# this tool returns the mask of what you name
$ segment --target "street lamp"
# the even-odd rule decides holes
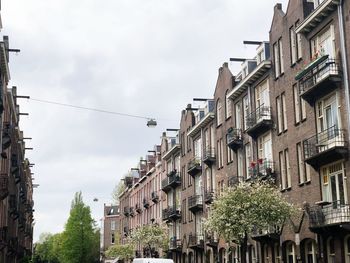
[[[157,125],[157,123],[155,119],[149,119],[147,122],[147,126],[150,128],[155,128]]]

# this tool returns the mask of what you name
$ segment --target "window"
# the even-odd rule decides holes
[[[245,146],[245,160],[246,178],[249,178],[250,176],[249,170],[251,162],[252,162],[251,149],[250,143],[247,143]]]
[[[194,140],[194,154],[195,158],[201,160],[202,156],[202,139],[199,137]]]
[[[227,164],[231,163],[233,160],[234,153],[232,149],[227,146],[226,149],[227,147]]]
[[[111,221],[111,231],[115,231],[116,229],[116,222],[115,221]]]
[[[269,132],[263,135],[258,138],[258,158],[261,159],[273,160],[272,150],[272,146],[271,133]]]
[[[300,59],[302,58],[302,46],[301,35],[299,32],[297,35],[296,33],[296,37],[297,51],[297,58]],[[295,24],[295,29],[300,23],[298,20]]]
[[[297,59],[297,39],[294,27],[292,27],[289,29],[290,39],[290,46],[291,60],[291,64],[294,65],[296,63]]]
[[[287,263],[294,263],[296,262],[296,258],[295,249],[296,251],[295,243],[291,241],[286,244],[286,249]]]
[[[308,263],[316,263],[316,244],[314,240],[307,240],[305,243],[305,262]]]
[[[284,73],[284,58],[283,53],[282,38],[281,38],[274,44],[273,45],[274,61],[275,73],[275,77],[277,78],[282,74]]]
[[[286,131],[287,129],[287,115],[286,102],[286,98],[285,93],[282,93],[281,96],[277,97],[276,100],[277,116],[278,132],[279,134]]]
[[[300,97],[298,85],[295,83],[293,86],[293,96],[294,108],[294,112],[295,124],[297,124],[301,121],[302,121],[306,119],[306,102]]]
[[[304,169],[304,164],[303,160],[302,147],[301,143],[299,142],[296,147],[297,147],[297,156],[298,170],[299,180],[299,184],[303,184],[306,181]]]
[[[222,104],[220,100],[217,101],[216,109],[217,125],[218,126],[222,124],[223,120],[223,113]]]
[[[225,95],[226,101],[226,118],[227,118],[231,117],[232,113],[232,103],[231,98],[230,100],[227,96],[228,90],[227,90]]]
[[[114,244],[115,242],[115,235],[113,232],[111,235],[111,244]]]
[[[335,93],[333,93],[333,94],[329,96],[318,101],[317,102],[317,128],[318,132],[320,132],[324,131],[333,127],[336,129],[339,128],[338,105],[337,98]]]
[[[242,125],[241,127],[242,115],[241,104],[240,102],[235,104],[235,121],[236,127],[237,129],[241,129]]]
[[[350,263],[350,236],[348,235],[347,235],[344,240],[345,255],[345,259],[346,263]]]
[[[248,95],[245,95],[243,98],[243,125],[244,130],[248,129],[247,128],[246,125],[246,121],[245,121],[247,116],[249,113],[249,99]]]
[[[347,197],[345,194],[344,186],[345,182],[344,181],[345,173],[344,166],[342,162],[338,162],[321,168],[322,184],[322,190],[323,200],[333,203],[333,206],[337,207],[338,205],[342,205],[347,203]]]
[[[283,131],[285,131],[288,129],[287,125],[288,127],[287,120],[287,114],[286,101],[286,97],[285,93],[282,93],[281,97],[282,101],[282,105],[283,119]]]
[[[279,163],[281,174],[281,188],[282,190],[287,189],[291,187],[291,176],[289,160],[289,156],[288,149],[284,149],[286,150],[279,152]]]
[[[181,211],[182,215],[182,222],[185,223],[187,222],[187,214],[186,199],[183,199],[182,202],[182,213]]]
[[[332,25],[328,26],[318,34],[318,35],[311,39],[311,44],[312,58],[314,59],[323,55],[329,55],[329,57],[334,59],[335,57],[335,44],[334,27],[335,26]]]
[[[244,170],[243,166],[244,162],[243,154],[243,150],[241,148],[237,150],[237,172],[238,178],[240,181],[244,178],[243,176]]]
[[[268,80],[266,80],[256,87],[255,92],[256,104],[256,108],[260,107],[261,106],[270,106],[269,89],[269,85]]]

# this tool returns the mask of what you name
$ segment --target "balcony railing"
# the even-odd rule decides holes
[[[8,231],[7,227],[0,227],[0,250],[2,250],[7,244],[7,235]]]
[[[134,207],[130,207],[129,214],[131,217],[134,217],[135,215]]]
[[[136,212],[140,214],[142,212],[142,208],[141,208],[140,204],[136,204],[135,207]]]
[[[148,209],[150,205],[148,200],[149,199],[145,197],[143,200],[143,204],[144,208]]]
[[[272,128],[273,121],[272,123],[271,107],[267,106],[266,106],[262,104],[254,111],[249,114],[246,118],[247,133],[254,138]]]
[[[215,193],[214,192],[213,190],[205,190],[204,195],[204,200],[206,204],[209,204],[213,202]]]
[[[251,235],[252,239],[257,240],[255,241],[269,242],[269,240],[279,240],[279,239],[281,232],[281,227],[276,225],[273,225],[269,226],[264,229],[254,228],[252,231]]]
[[[213,247],[217,247],[218,245],[219,240],[218,236],[214,233],[213,232],[209,232],[207,233],[206,234],[206,242],[207,246]]]
[[[163,209],[162,214],[162,219],[165,220],[174,220],[174,221],[180,218],[181,218],[181,211],[179,207],[175,206],[169,206],[165,209]]]
[[[188,242],[189,247],[196,249],[203,249],[204,245],[204,235],[194,235],[190,234],[189,237],[189,244]]]
[[[339,201],[336,201],[330,204],[323,207],[319,206],[314,206],[309,208],[309,218],[310,228],[316,228],[334,226],[344,224],[350,224],[350,204],[343,204]]]
[[[167,178],[163,179],[162,182],[162,190],[166,192],[170,191],[172,188],[176,188],[177,186],[181,185],[181,174],[175,170],[171,172],[167,175]]]
[[[203,158],[203,162],[208,165],[208,166],[213,164],[216,161],[215,148],[211,147],[207,147],[204,152]]]
[[[197,157],[196,157],[189,161],[191,162],[188,163],[187,172],[192,176],[194,176],[200,172],[201,172],[202,167],[201,166],[201,159]]]
[[[274,163],[272,160],[268,159],[258,159],[257,161],[253,161],[250,165],[249,170],[249,177],[252,179],[276,179],[274,178],[275,176]]]
[[[226,135],[227,145],[229,147],[233,150],[235,151],[243,146],[243,141],[242,130],[237,128],[229,128]]]
[[[338,87],[334,83],[341,81],[342,77],[339,63],[335,60],[328,57],[328,54],[324,56],[319,58],[309,64],[304,70],[299,73],[296,77],[298,79],[300,92],[301,97],[307,101],[312,105],[316,99],[321,97]]]
[[[9,198],[9,211],[10,215],[13,219],[17,219],[19,217],[18,208],[17,198],[16,195],[10,195]]]
[[[188,200],[188,207],[190,211],[195,212],[203,210],[203,196],[201,195],[192,195],[194,196],[190,196]]]
[[[9,183],[9,179],[7,174],[0,174],[0,201],[4,199],[8,196],[9,192],[9,187],[8,189]]]
[[[338,129],[336,125],[329,128],[303,141],[304,153],[305,162],[306,162],[314,167],[318,167],[325,164],[344,158],[348,154],[348,149],[347,147],[348,143],[346,139],[346,131],[342,129]]]
[[[124,207],[123,212],[125,216],[129,216],[130,212],[130,211],[129,207]]]
[[[157,192],[155,191],[154,190],[151,194],[151,200],[155,203],[157,203],[159,201],[159,197]]]
[[[181,250],[182,248],[182,243],[181,239],[179,239],[175,236],[174,236],[170,238],[169,243],[169,249],[172,250]]]

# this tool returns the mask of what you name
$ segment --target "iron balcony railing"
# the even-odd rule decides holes
[[[162,218],[163,220],[167,220],[176,219],[181,217],[181,211],[180,207],[176,206],[168,206],[168,207],[162,210]]]
[[[195,235],[190,234],[189,237],[189,247],[195,247],[193,246],[202,247],[204,244],[204,235],[201,234]]]
[[[201,169],[201,158],[196,157],[192,159],[191,159],[188,164],[187,170],[189,174],[193,176],[194,175],[198,173]]]
[[[342,129],[338,129],[336,125],[335,125],[303,141],[304,153],[305,160],[306,159],[310,158],[318,154],[335,147],[346,147],[347,145],[346,137],[345,135],[346,131]]]
[[[227,144],[227,145],[232,148],[237,148],[242,145],[243,145],[243,142],[242,129],[236,128],[232,128],[232,127],[227,130],[226,138]]]
[[[150,205],[147,197],[146,196],[143,200],[143,204],[144,208],[149,208]]]
[[[141,213],[142,211],[141,205],[140,204],[136,204],[135,207],[135,209],[137,213]]]
[[[214,162],[215,162],[216,158],[215,152],[215,148],[213,147],[206,147],[205,151],[204,152],[203,158],[203,162],[207,164],[208,165]]]
[[[327,58],[314,66],[314,67],[309,68],[299,80],[300,95],[306,92],[327,78],[333,76],[341,76],[340,66],[339,65],[338,61],[337,61],[333,59]]]
[[[209,189],[205,190],[204,194],[204,198],[206,203],[212,203],[214,199],[215,193],[213,190]]]
[[[5,247],[7,242],[7,238],[8,228],[6,227],[0,227],[0,248],[4,248]]]
[[[251,235],[253,238],[264,237],[264,236],[267,237],[267,236],[272,238],[276,238],[280,235],[281,231],[281,227],[276,225],[271,225],[267,227],[262,229],[255,227],[253,229]]]
[[[125,216],[129,216],[130,211],[129,207],[124,207],[123,211]]]
[[[0,174],[0,200],[2,200],[8,196],[9,192],[9,187],[8,189],[9,183],[9,179],[7,174]]]
[[[173,250],[180,249],[182,248],[182,244],[181,239],[179,239],[175,236],[174,236],[170,238],[169,243],[169,249]]]
[[[132,218],[135,214],[134,207],[130,207],[129,213]]]
[[[192,195],[194,196],[190,196],[188,200],[188,204],[189,208],[190,209],[197,206],[203,206],[203,196],[201,195]]]
[[[249,114],[246,118],[246,123],[247,129],[251,129],[252,128],[259,123],[266,120],[269,121],[271,121],[271,116],[272,118],[271,111],[271,107],[262,104],[254,111]]]
[[[163,190],[170,189],[170,187],[175,186],[179,186],[177,185],[181,184],[181,174],[175,170],[174,171],[174,172],[169,173],[166,178],[162,180],[162,188]]]
[[[310,207],[308,211],[309,215],[310,228],[322,227],[332,225],[337,225],[346,223],[350,223],[350,205],[338,200],[322,207],[320,206],[316,206]]]
[[[155,191],[154,190],[151,194],[151,200],[156,203],[159,201],[159,197],[157,192]]]
[[[249,169],[249,177],[254,179],[255,178],[262,178],[273,176],[275,172],[274,167],[274,161],[273,161],[269,159],[259,159],[256,161],[251,162]]]

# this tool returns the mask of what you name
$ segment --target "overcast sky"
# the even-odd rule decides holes
[[[103,203],[110,203],[113,187],[126,172],[137,163],[138,159],[160,142],[161,133],[167,128],[178,128],[180,112],[195,97],[209,98],[213,95],[219,67],[231,57],[254,57],[254,48],[243,45],[242,40],[268,40],[274,5],[280,1],[286,10],[287,0],[252,0],[248,1],[228,0],[61,0],[2,0],[3,35],[9,35],[10,47],[22,49],[20,54],[10,56],[11,86],[17,86],[19,95],[29,95],[34,98],[139,115],[150,116],[157,119],[159,125],[154,129],[147,128],[145,120],[92,112],[25,100],[20,100],[21,112],[29,112],[29,116],[22,116],[20,125],[27,137],[34,137],[27,145],[35,150],[26,154],[34,164],[35,182],[41,185],[34,192],[35,208],[35,220],[34,241],[43,232],[61,232],[69,214],[70,204],[75,192],[82,190],[85,203],[91,206],[95,220],[99,222],[103,215]],[[239,65],[229,64],[234,73],[238,71]],[[99,202],[93,202],[94,197],[98,198]]]

